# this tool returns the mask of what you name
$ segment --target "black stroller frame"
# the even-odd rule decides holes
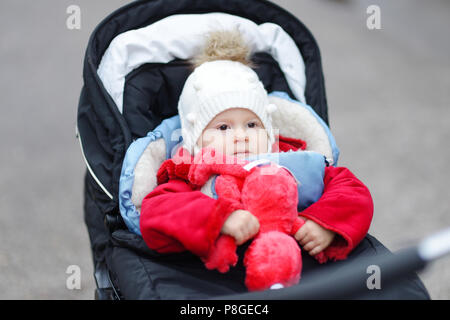
[[[429,295],[414,271],[424,266],[425,260],[415,249],[399,256],[391,254],[378,240],[368,235],[346,262],[322,268],[335,279],[342,279],[342,286],[338,292],[327,289],[327,283],[317,279],[328,279],[323,273],[309,278],[305,275],[300,285],[285,289],[254,293],[245,293],[245,288],[231,285],[225,276],[203,270],[198,274],[192,270],[201,265],[190,253],[162,255],[152,251],[146,246],[141,237],[128,231],[119,212],[118,189],[123,159],[127,149],[134,139],[144,136],[164,119],[177,114],[177,99],[189,72],[186,61],[176,59],[166,64],[148,63],[136,69],[126,76],[123,113],[119,112],[116,105],[97,74],[97,68],[106,49],[115,36],[129,30],[141,28],[170,15],[221,12],[246,18],[257,23],[272,22],[282,27],[294,40],[304,58],[307,83],[305,91],[306,101],[328,125],[327,102],[319,48],[310,31],[293,15],[269,1],[261,0],[148,0],[133,2],[115,11],[100,23],[90,37],[85,56],[83,74],[84,83],[79,100],[77,126],[77,134],[87,166],[84,187],[84,215],[90,239],[97,288],[95,294],[95,299],[166,299],[176,287],[178,279],[183,279],[189,288],[198,288],[203,295],[197,294],[190,289],[172,299],[192,298],[263,299],[382,298],[428,299]],[[260,67],[256,70],[268,91],[283,91],[294,97],[277,63],[267,53],[256,53],[253,58]],[[368,263],[377,263],[392,271],[390,279],[400,279],[404,283],[395,285],[384,293],[368,293],[365,284],[367,273],[360,267]],[[160,292],[152,288],[152,281],[159,281],[151,272],[155,270],[175,279]],[[142,90],[145,83],[151,83],[153,89],[146,93]],[[403,263],[402,268],[392,268],[400,261],[407,261],[415,263]],[[317,265],[310,261],[308,269],[317,271]],[[238,272],[228,276],[240,279]],[[349,285],[352,279],[355,286]]]

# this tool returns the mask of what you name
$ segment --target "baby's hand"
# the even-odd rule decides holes
[[[314,256],[321,252],[329,246],[335,237],[335,233],[322,227],[314,221],[310,220],[306,220],[305,224],[298,230],[294,237],[311,256]]]
[[[248,240],[256,235],[259,231],[259,222],[257,218],[247,210],[236,210],[228,217],[221,229],[221,233],[231,236],[236,239],[236,244],[240,245],[244,243]]]

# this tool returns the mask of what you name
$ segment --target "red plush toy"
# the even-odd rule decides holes
[[[244,258],[244,265],[246,269],[246,277],[245,284],[249,290],[262,290],[270,288],[274,284],[288,286],[298,283],[302,269],[301,252],[298,244],[293,236],[304,222],[298,216],[297,206],[298,200],[297,183],[294,177],[285,169],[273,163],[267,166],[256,166],[248,170],[244,166],[250,162],[218,153],[213,149],[203,149],[195,158],[189,172],[189,181],[195,185],[202,186],[214,175],[218,175],[215,184],[215,189],[218,197],[225,197],[230,200],[239,202],[259,220],[260,230],[246,251]],[[208,269],[216,269],[223,273],[228,271],[230,266],[236,265],[238,258],[236,252],[236,244],[234,238],[227,235],[220,235],[208,257],[202,259]]]

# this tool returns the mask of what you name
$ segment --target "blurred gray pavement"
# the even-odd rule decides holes
[[[422,1],[418,0],[352,0],[280,0],[274,1],[295,15],[311,30],[321,49],[329,106],[330,125],[341,151],[340,165],[349,167],[371,190],[375,205],[375,213],[370,232],[393,251],[416,244],[420,239],[450,225],[449,174],[448,168],[450,131],[450,42],[447,37],[450,26],[450,2],[445,0]],[[82,84],[82,65],[88,38],[95,27],[107,14],[130,1],[108,0],[38,0],[1,0],[0,5],[0,52],[2,64],[0,75],[1,111],[0,124],[1,142],[0,185],[0,299],[93,299],[95,287],[89,239],[83,219],[83,178],[85,167],[75,135],[75,128],[78,97]],[[431,265],[419,274],[434,299],[450,299],[450,258],[444,258]],[[381,8],[381,30],[369,30],[366,26],[366,8],[373,3]],[[81,30],[70,30],[66,27],[67,7],[74,4],[81,8]],[[70,290],[66,288],[67,269],[72,264],[81,268],[81,289]]]

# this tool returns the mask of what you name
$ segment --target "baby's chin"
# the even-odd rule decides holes
[[[250,156],[254,155],[254,153],[250,152],[238,152],[240,153],[235,153],[232,155],[239,159],[244,159]]]

